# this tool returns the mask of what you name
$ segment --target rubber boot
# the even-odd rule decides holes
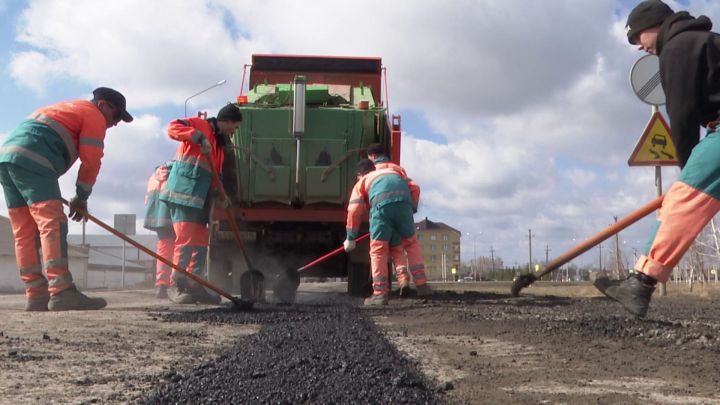
[[[195,287],[188,290],[195,302],[203,304],[216,305],[221,304],[221,297],[214,293],[209,292],[202,286],[199,285]]]
[[[36,297],[37,298],[27,299],[26,304],[25,311],[31,312],[38,311],[48,311],[48,304],[50,299],[49,294],[48,296]]]
[[[428,296],[432,294],[432,291],[429,285],[427,283],[419,286],[416,286],[417,290],[417,296],[420,297],[424,297]]]
[[[48,307],[50,311],[81,310],[96,310],[104,308],[107,304],[105,299],[97,297],[89,297],[78,291],[75,287],[71,287],[58,293],[58,294],[51,296]]]
[[[401,298],[405,298],[409,297],[411,289],[410,287],[410,283],[408,282],[404,282],[399,285],[399,297]]]
[[[165,285],[160,285],[155,288],[155,297],[159,299],[164,299],[168,298],[168,291],[167,293],[168,287]]]
[[[598,276],[593,283],[593,284],[598,290],[604,294],[607,289],[612,286],[618,286],[625,280],[613,280],[606,276]]]
[[[656,280],[641,273],[638,273],[616,284],[614,283],[606,288],[603,292],[609,298],[621,304],[624,308],[637,317],[645,317],[647,313],[651,297],[655,289]]]
[[[183,290],[176,286],[172,286],[168,291],[168,297],[170,301],[176,304],[194,304],[195,300],[191,294],[183,289]]]
[[[374,294],[370,297],[365,299],[364,301],[364,305],[367,306],[380,306],[387,305],[388,303],[388,296],[387,294],[379,295]]]

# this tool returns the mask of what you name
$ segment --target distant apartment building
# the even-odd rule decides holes
[[[461,260],[460,244],[461,232],[441,222],[436,222],[430,221],[427,217],[422,221],[415,223],[416,235],[422,250],[427,275],[430,280],[452,280],[452,269],[456,268],[456,275],[459,276]]]

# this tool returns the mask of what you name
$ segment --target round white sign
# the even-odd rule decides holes
[[[666,100],[664,92],[661,84],[659,68],[659,58],[655,55],[649,55],[642,56],[633,66],[630,75],[630,83],[633,90],[640,100],[646,103],[657,106],[665,104]]]

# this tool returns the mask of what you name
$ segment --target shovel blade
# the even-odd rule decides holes
[[[241,275],[240,280],[240,294],[243,300],[254,302],[264,302],[265,300],[264,275],[259,270],[248,270]]]
[[[280,273],[276,282],[273,288],[273,295],[278,302],[282,304],[291,304],[295,302],[298,287],[300,283],[300,278],[297,270],[293,269],[286,269],[286,271]]]

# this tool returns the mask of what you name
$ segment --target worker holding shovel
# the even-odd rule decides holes
[[[646,315],[656,283],[667,281],[673,270],[703,228],[720,211],[720,127],[720,35],[710,31],[712,24],[706,16],[694,17],[684,11],[676,13],[660,0],[648,0],[640,3],[629,13],[626,29],[629,42],[647,53],[658,55],[660,77],[666,97],[673,141],[677,149],[681,171],[678,179],[667,192],[661,206],[657,225],[651,235],[646,249],[635,265],[636,274],[623,281],[611,281],[606,278],[599,278],[594,285],[607,296],[620,303],[632,314],[642,317]],[[702,126],[707,128],[707,135],[701,142],[698,129]]]
[[[21,278],[25,285],[27,298],[26,311],[96,310],[107,306],[103,298],[91,298],[77,290],[68,266],[67,239],[68,227],[58,180],[79,158],[81,164],[77,176],[75,197],[70,200],[70,219],[81,221],[87,211],[87,202],[100,170],[106,130],[115,126],[121,121],[130,122],[134,119],[126,110],[126,99],[122,94],[111,88],[101,87],[93,90],[93,100],[76,100],[57,103],[36,110],[8,135],[0,150],[0,176],[15,241],[15,255]]]
[[[393,170],[411,185],[410,189],[413,206],[413,213],[417,213],[417,208],[419,204],[420,188],[413,180],[408,177],[404,168],[390,161],[388,157],[384,146],[379,143],[375,143],[368,146],[366,154],[375,166],[376,170],[389,168]],[[395,237],[390,242],[390,253],[399,287],[399,296],[402,298],[408,297],[410,293],[410,277],[408,273],[407,262],[408,253],[399,237]],[[426,280],[424,268],[417,267],[411,270],[413,280],[415,281],[417,288],[418,282],[423,285]]]
[[[392,169],[375,170],[374,164],[368,158],[358,161],[357,172],[359,178],[352,191],[349,203],[346,227],[347,236],[343,245],[346,252],[355,249],[355,240],[359,234],[359,229],[365,212],[370,211],[370,233],[371,237],[370,248],[373,295],[365,300],[365,306],[387,305],[389,297],[389,279],[387,262],[390,251],[390,240],[400,238],[403,248],[407,251],[410,268],[420,275],[415,279],[418,296],[425,296],[431,293],[430,287],[427,285],[422,258],[415,235],[412,194],[408,183]]]
[[[180,142],[170,171],[165,189],[160,192],[160,200],[168,204],[175,237],[173,262],[197,276],[204,272],[209,239],[208,227],[211,198],[212,169],[210,165],[214,165],[217,172],[221,171],[224,158],[223,148],[227,142],[226,138],[232,135],[240,125],[242,117],[239,109],[233,103],[220,108],[216,118],[206,118],[194,117],[174,120],[169,124],[168,134],[170,138]],[[171,290],[170,298],[173,302],[181,304],[204,303],[217,305],[220,301],[220,297],[207,291],[204,287],[179,272],[173,271],[173,278],[175,288]],[[219,202],[224,206],[229,206],[230,202],[225,199]]]

